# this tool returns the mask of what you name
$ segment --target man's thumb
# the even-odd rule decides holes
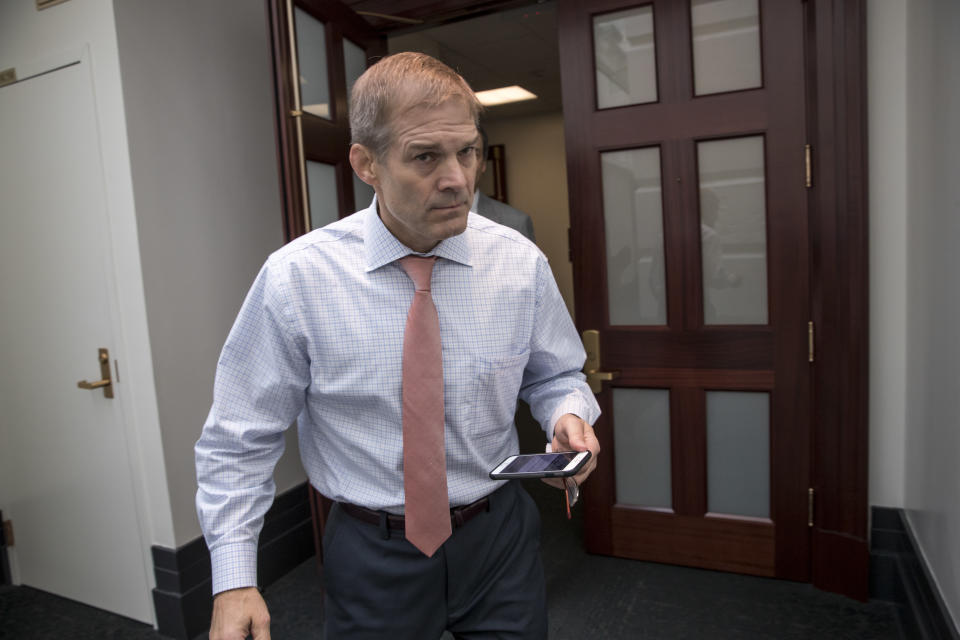
[[[574,430],[569,436],[569,443],[572,449],[578,451],[583,451],[588,449],[584,432],[581,430]]]
[[[270,622],[269,613],[261,616],[255,616],[252,621],[251,628],[253,640],[270,640]]]

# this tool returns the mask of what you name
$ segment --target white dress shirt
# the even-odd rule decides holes
[[[257,541],[264,517],[274,497],[273,469],[283,450],[283,431],[296,420],[302,461],[312,485],[330,499],[401,514],[404,506],[401,403],[401,359],[405,321],[415,288],[396,261],[411,252],[382,225],[374,203],[369,208],[296,239],[270,256],[251,288],[225,344],[218,365],[212,407],[196,449],[199,518],[211,553],[214,592],[256,584]],[[580,371],[586,356],[543,253],[519,234],[471,213],[465,233],[440,242],[429,254],[438,256],[430,285],[440,321],[444,378],[445,438],[448,490],[451,506],[466,505],[496,490],[503,483],[489,479],[489,471],[506,456],[519,452],[513,418],[518,396],[526,401],[550,441],[557,418],[570,412],[593,424],[600,410]]]

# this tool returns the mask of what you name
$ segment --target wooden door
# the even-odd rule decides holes
[[[349,93],[353,83],[366,68],[386,52],[385,40],[362,18],[335,0],[270,0],[281,174],[286,236],[289,240],[369,205],[374,191],[355,176],[348,159],[350,140],[348,113]]]
[[[588,3],[559,0],[558,13],[571,213],[577,325],[599,332],[599,369],[619,374],[597,393],[604,414],[597,426],[605,456],[586,489],[586,545],[594,553],[809,581],[810,404],[808,238],[805,154],[804,23],[802,3],[761,0],[601,0]]]

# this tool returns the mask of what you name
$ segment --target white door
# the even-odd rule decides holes
[[[0,326],[0,509],[14,524],[15,544],[11,549],[11,565],[17,582],[144,621],[152,621],[151,602],[119,400],[105,398],[103,391],[78,389],[78,381],[100,379],[98,348],[109,348],[116,397],[125,392],[114,365],[116,300],[111,272],[110,239],[93,91],[88,62],[80,62],[0,88]]]

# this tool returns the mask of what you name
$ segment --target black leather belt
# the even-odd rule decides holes
[[[405,521],[404,516],[390,514],[384,511],[377,511],[349,503],[339,502],[340,508],[346,513],[360,521],[379,526],[392,530],[403,531],[405,527]],[[450,509],[451,524],[453,529],[461,527],[478,515],[490,510],[490,502],[488,497],[484,497],[468,505]]]

